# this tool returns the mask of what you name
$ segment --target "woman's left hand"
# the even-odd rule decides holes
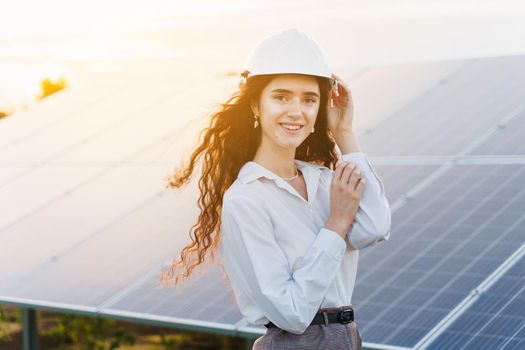
[[[353,132],[353,114],[354,106],[350,90],[347,84],[336,74],[332,73],[332,76],[337,80],[338,86],[338,91],[336,94],[335,90],[331,89],[331,95],[333,99],[333,108],[330,104],[330,99],[328,99],[327,112],[327,122],[329,130],[335,135],[339,133],[349,132]]]

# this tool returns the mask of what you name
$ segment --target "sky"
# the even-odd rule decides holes
[[[394,64],[504,55],[525,54],[525,2],[515,0],[439,0],[407,0],[327,1],[198,0],[194,1],[164,0],[100,0],[82,1],[50,0],[46,1],[26,0],[13,1],[0,0],[3,17],[0,23],[0,108],[14,108],[31,102],[38,90],[38,82],[45,77],[67,76],[71,80],[84,80],[93,71],[126,69],[128,62],[174,61],[183,70],[239,71],[253,44],[262,37],[284,28],[297,27],[316,39],[325,50],[333,67]]]

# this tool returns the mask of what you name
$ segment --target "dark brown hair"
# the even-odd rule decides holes
[[[182,249],[178,261],[174,261],[162,273],[160,282],[165,283],[172,279],[177,268],[182,266],[185,270],[175,278],[175,286],[183,278],[188,278],[195,267],[203,263],[208,252],[214,257],[214,251],[217,247],[220,237],[221,212],[224,193],[235,180],[242,166],[247,162],[253,159],[261,140],[261,127],[253,128],[254,117],[250,105],[250,101],[259,101],[262,90],[277,75],[259,75],[248,78],[246,84],[240,84],[239,89],[224,103],[220,105],[220,109],[210,115],[210,124],[199,133],[199,144],[192,153],[188,165],[177,168],[167,179],[169,188],[178,188],[188,183],[198,160],[203,157],[202,169],[198,184],[200,192],[198,203],[200,213],[197,221],[190,229],[191,242]],[[297,149],[295,159],[316,163],[333,169],[338,159],[335,149],[335,142],[327,127],[326,107],[331,87],[330,82],[327,78],[315,77],[319,84],[320,92],[320,106],[314,127],[316,132],[309,135]]]

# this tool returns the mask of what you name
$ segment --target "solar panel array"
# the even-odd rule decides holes
[[[185,79],[165,79],[155,90],[144,91],[144,82],[121,81],[102,90],[59,93],[37,107],[35,112],[13,116],[0,122],[0,246],[0,302],[39,306],[198,328],[209,331],[259,336],[266,328],[249,324],[235,306],[232,294],[217,265],[201,269],[196,276],[177,289],[157,287],[159,269],[187,242],[187,232],[196,217],[197,186],[194,180],[180,191],[164,190],[163,178],[175,165],[175,161],[186,155],[205,119],[194,119],[203,113],[202,104],[221,100],[216,91],[230,84],[225,78],[204,86]],[[429,65],[430,70],[439,72],[438,78],[408,98],[400,99],[388,91],[397,108],[380,123],[360,135],[361,146],[370,156],[384,183],[393,211],[391,240],[361,251],[356,288],[352,302],[364,342],[413,348],[518,349],[524,347],[523,294],[523,256],[509,261],[525,244],[525,141],[525,60],[522,55]],[[350,79],[350,85],[377,86],[389,76],[367,68]],[[472,303],[473,293],[489,279],[494,282]],[[375,101],[378,91],[369,89],[369,101]],[[505,265],[510,267],[499,276],[493,274]],[[202,98],[201,103],[186,103],[190,98]]]
[[[440,322],[459,305],[521,246],[525,244],[525,159],[521,159],[521,164],[498,164],[498,158],[492,159],[485,164],[461,165],[457,160],[468,160],[471,155],[509,156],[523,154],[525,143],[521,131],[525,122],[525,61],[522,56],[485,60],[477,60],[465,66],[433,92],[420,97],[417,101],[396,113],[362,138],[362,143],[371,148],[371,153],[380,156],[390,155],[400,164],[383,166],[377,169],[384,181],[394,210],[392,234],[389,242],[361,252],[360,264],[353,301],[364,338],[372,342],[407,347],[423,348],[429,345],[420,342],[431,332],[436,332]],[[395,182],[407,183],[407,176],[392,176],[403,163],[412,172],[415,167],[419,173],[428,167],[424,156],[447,155],[458,156],[441,162],[422,182],[414,181],[404,197]],[[472,341],[473,349],[520,348],[524,346],[523,340],[515,339],[510,327],[499,327],[492,336],[492,342],[485,345],[478,340]],[[453,348],[445,331],[436,349]],[[477,337],[481,332],[462,334],[463,339]],[[451,90],[444,89],[447,84]]]
[[[446,349],[450,348],[459,349],[503,348],[508,349],[523,349],[525,344],[525,258],[523,257],[508,271],[502,275],[498,283],[480,295],[475,302],[428,347],[429,350]]]
[[[196,202],[198,193],[195,181],[178,191],[166,190],[164,178],[192,144],[204,121],[202,116],[209,107],[205,98],[220,99],[216,94],[227,85],[224,79],[202,85],[189,85],[187,80],[174,78],[166,81],[152,79],[157,89],[144,91],[144,81],[132,82],[125,86],[116,86],[109,97],[96,95],[63,107],[55,106],[63,115],[47,112],[43,106],[46,122],[38,121],[36,126],[23,120],[24,115],[7,121],[5,134],[17,137],[6,137],[0,150],[0,164],[12,172],[0,184],[3,214],[0,218],[0,239],[3,252],[0,258],[0,300],[22,304],[26,303],[63,309],[143,319],[153,313],[155,303],[172,301],[180,307],[166,308],[154,316],[171,315],[168,323],[195,317],[208,323],[200,326],[209,329],[233,329],[232,325],[242,318],[230,299],[231,293],[222,281],[225,300],[216,305],[230,305],[221,316],[220,312],[207,313],[213,308],[201,300],[216,300],[218,292],[209,290],[205,298],[194,290],[202,288],[192,280],[179,290],[158,288],[157,283],[161,269],[185,243],[191,218],[197,217],[197,207],[187,204]],[[133,313],[134,308],[146,296],[133,294],[144,290],[161,295],[155,302],[147,304],[149,310]],[[209,287],[217,288],[221,282],[220,275],[211,268],[205,275],[215,280]],[[202,315],[192,303],[182,307],[181,300],[189,300],[190,294],[202,309]],[[69,93],[50,98],[50,104],[73,98]],[[117,302],[130,308],[111,308]],[[202,98],[201,103],[183,103],[192,100]],[[191,313],[183,311],[191,304]],[[185,113],[179,113],[182,105]],[[84,111],[78,105],[86,106]]]
[[[369,341],[412,347],[495,270],[525,241],[522,226],[525,220],[525,213],[522,209],[525,204],[525,165],[501,165],[497,166],[475,165],[461,165],[452,167],[433,183],[394,213],[392,230],[394,234],[388,244],[380,245],[361,255],[356,291],[353,301],[363,329],[362,333]]]

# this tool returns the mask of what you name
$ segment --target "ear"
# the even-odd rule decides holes
[[[255,115],[259,115],[258,110],[259,110],[258,107],[257,103],[252,99],[250,102],[250,107],[252,111],[253,114]]]

